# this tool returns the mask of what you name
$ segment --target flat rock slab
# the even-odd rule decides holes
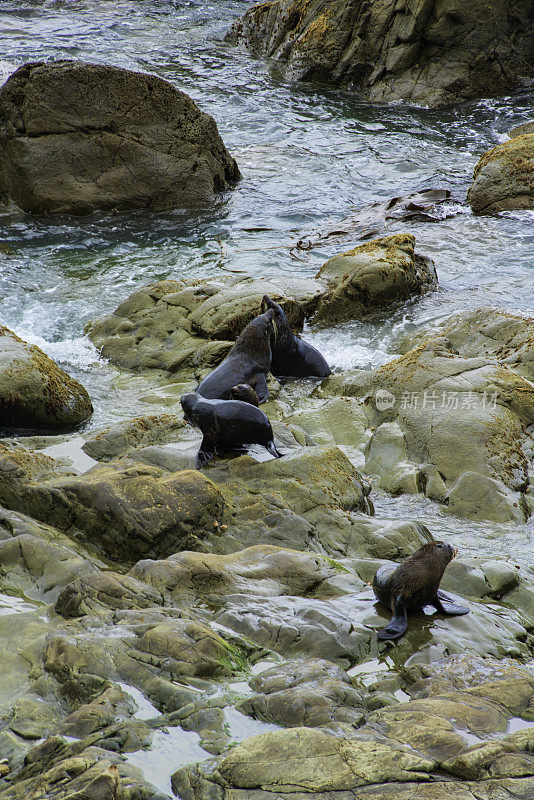
[[[84,387],[63,370],[39,348],[26,342],[7,328],[0,326],[0,427],[5,428],[25,428],[68,429],[79,425],[87,420],[94,411],[88,394]]]
[[[189,97],[158,77],[111,66],[73,61],[57,61],[52,63],[36,63],[23,65],[9,78],[0,90],[0,195],[26,212],[83,214],[98,209],[107,209],[192,207],[208,203],[216,193],[234,185],[240,176],[237,165],[224,146],[212,117],[202,112]]]

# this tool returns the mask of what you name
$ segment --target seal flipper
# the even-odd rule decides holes
[[[265,374],[260,372],[248,381],[250,385],[256,393],[258,397],[259,403],[261,404],[267,401],[269,397],[269,392],[266,380]]]
[[[448,595],[440,590],[438,590],[435,598],[429,603],[432,605],[439,611],[449,616],[464,615],[469,613],[469,609],[465,607],[452,602],[452,598]]]
[[[407,628],[407,612],[401,596],[400,596],[395,599],[393,606],[393,616],[386,628],[382,629],[378,632],[378,640],[391,640],[399,638],[404,634]]]
[[[277,450],[273,440],[271,440],[265,444],[265,446],[268,452],[276,458],[280,458],[284,456]]]
[[[196,458],[196,468],[200,469],[208,464],[212,460],[216,453],[215,447],[211,441],[208,437],[204,435],[201,445]]]

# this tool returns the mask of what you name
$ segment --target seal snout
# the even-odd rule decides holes
[[[262,299],[261,305],[262,313],[265,313],[268,309],[272,309],[274,306],[273,302],[268,295],[264,295]]]
[[[198,394],[194,392],[190,392],[181,396],[180,401],[184,415],[184,419],[192,424],[194,424],[191,417],[191,414],[195,406],[199,399]]]

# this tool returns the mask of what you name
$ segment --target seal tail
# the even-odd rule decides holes
[[[268,452],[276,458],[280,458],[284,455],[277,450],[273,440],[268,441],[265,446]]]

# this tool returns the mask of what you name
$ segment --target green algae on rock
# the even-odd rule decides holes
[[[332,323],[365,316],[380,309],[435,288],[437,281],[436,273],[431,260],[415,254],[415,238],[409,234],[401,234],[394,236],[380,238],[356,247],[345,253],[335,256],[325,263],[316,276],[328,281],[330,290],[320,301],[313,317],[314,322]]]
[[[467,200],[475,214],[487,214],[518,209],[534,209],[534,133],[526,133],[518,135],[486,152],[479,161],[474,170],[474,181],[468,192]]]
[[[0,485],[0,502],[15,510],[25,511],[35,518],[56,526],[61,530],[74,529],[83,539],[92,543],[107,556],[122,562],[134,561],[143,556],[165,556],[179,549],[203,549],[202,541],[222,517],[225,502],[219,490],[208,478],[196,471],[184,471],[165,475],[158,469],[141,465],[135,465],[124,468],[99,467],[79,477],[60,478],[33,482],[32,476],[26,473],[19,476],[19,480]],[[4,458],[8,466],[10,459]]]
[[[39,348],[26,342],[7,328],[0,326],[0,427],[5,428],[25,428],[68,429],[78,426],[87,420],[93,412],[91,401],[84,387],[63,370]]]

